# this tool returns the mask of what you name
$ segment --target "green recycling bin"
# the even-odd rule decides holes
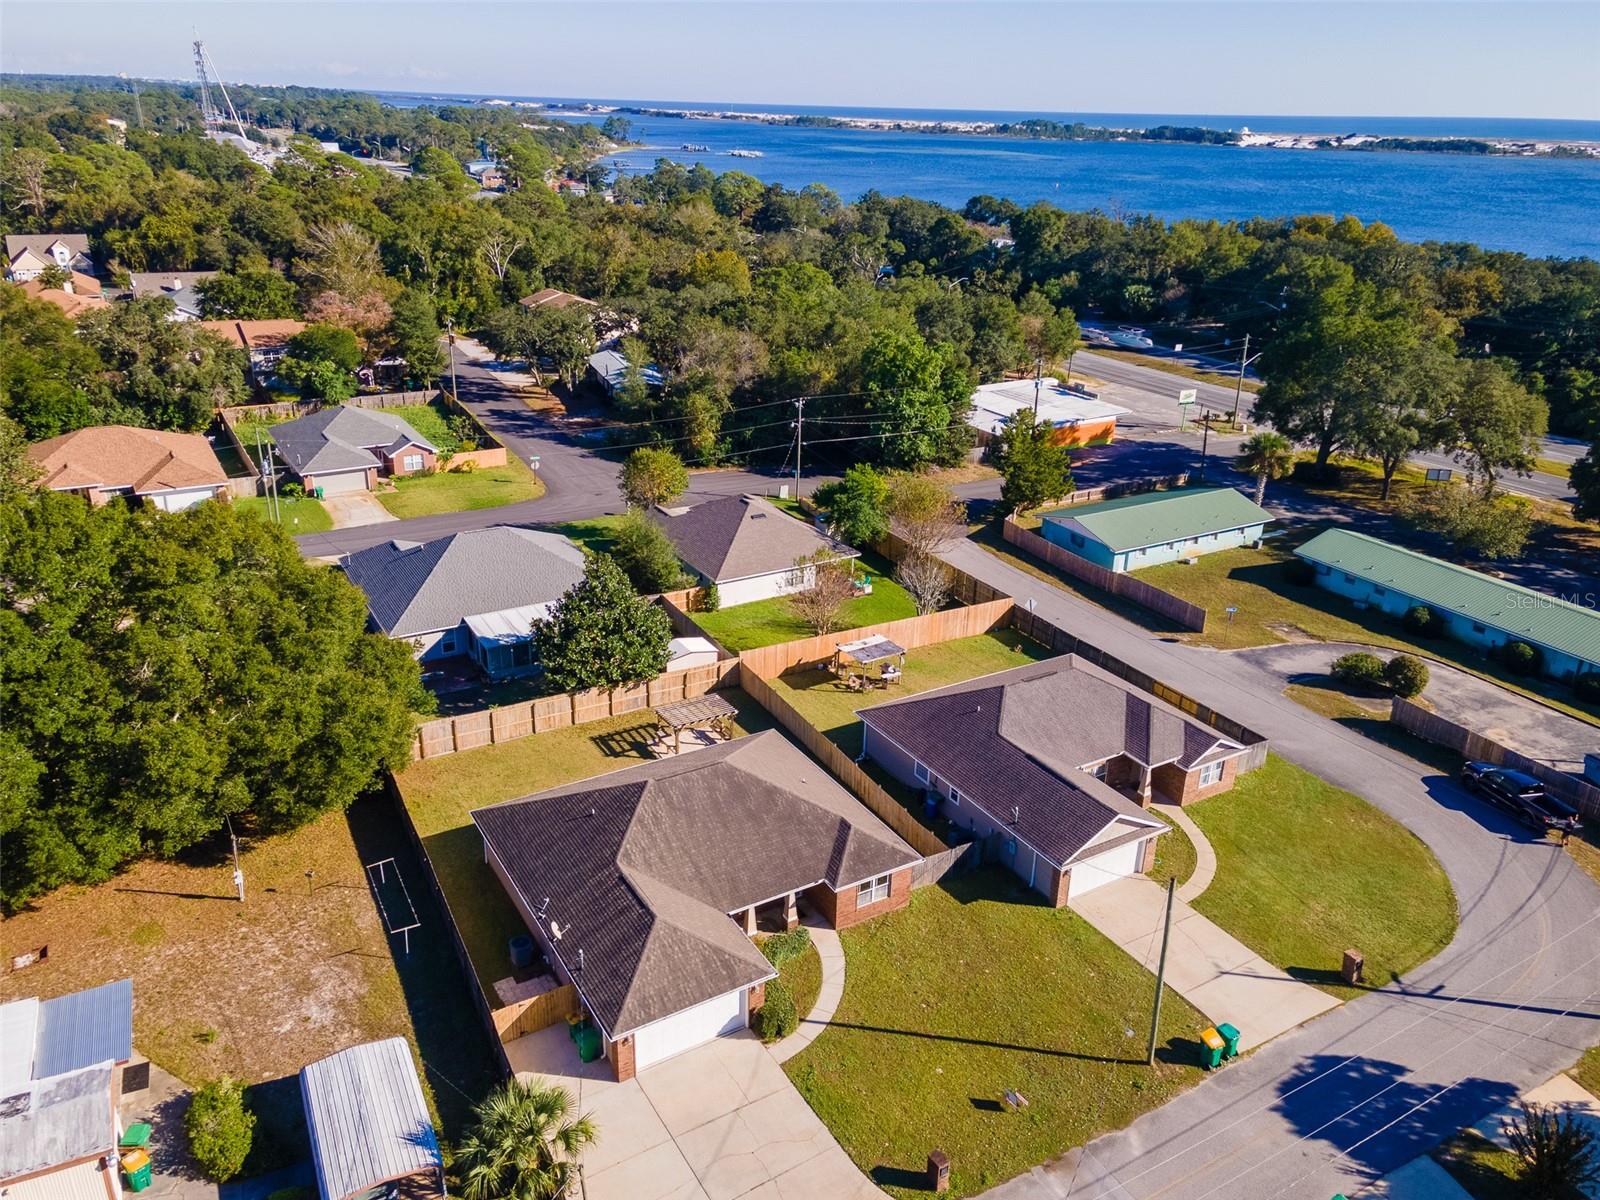
[[[593,1062],[601,1056],[602,1046],[599,1031],[592,1025],[586,1024],[579,1031],[576,1038],[576,1042],[581,1062],[586,1063]]]
[[[134,1192],[143,1191],[152,1184],[152,1165],[148,1153],[142,1148],[135,1148],[121,1155],[120,1164],[128,1180],[130,1190]]]
[[[325,489],[319,486],[314,489],[314,498],[319,501],[323,500],[325,497]]]
[[[1218,1029],[1211,1026],[1201,1032],[1201,1064],[1204,1069],[1211,1070],[1221,1065],[1226,1044]]]
[[[152,1126],[145,1122],[131,1123],[119,1140],[119,1147],[124,1150],[148,1147],[152,1131]]]
[[[1224,1058],[1231,1059],[1237,1057],[1239,1053],[1240,1030],[1228,1023],[1223,1023],[1216,1027],[1217,1031],[1224,1041]]]

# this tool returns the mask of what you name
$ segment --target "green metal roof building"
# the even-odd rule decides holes
[[[1295,554],[1316,567],[1316,582],[1324,588],[1397,616],[1420,604],[1445,617],[1447,631],[1457,639],[1489,649],[1517,640],[1539,647],[1543,655],[1543,673],[1560,679],[1600,669],[1600,611],[1348,530],[1327,529],[1296,549]]]
[[[1272,515],[1232,487],[1193,487],[1142,493],[1104,501],[1071,506],[1042,515],[1042,534],[1048,541],[1109,570],[1123,572],[1246,544],[1259,538]]]

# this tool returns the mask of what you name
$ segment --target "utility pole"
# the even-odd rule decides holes
[[[281,510],[279,505],[275,466],[272,460],[272,445],[266,438],[263,427],[258,426],[256,445],[258,458],[261,464],[261,472],[267,483],[268,512],[272,521],[281,525]]]
[[[1042,368],[1043,360],[1042,356],[1037,356],[1035,366],[1033,415],[1036,423],[1038,418],[1042,380]]]
[[[1064,386],[1070,387],[1071,379],[1072,362],[1076,352],[1076,347],[1069,348],[1068,357],[1066,365],[1066,377],[1064,381]]]
[[[797,409],[797,418],[795,423],[796,435],[795,497],[798,501],[800,497],[801,477],[801,457],[803,449],[803,430],[804,408],[806,397],[801,396],[795,402]]]
[[[1168,882],[1165,917],[1157,975],[1147,1059],[1148,1065],[1154,1066],[1164,986],[1164,977],[1167,960],[1175,895],[1176,879],[1171,877]]]
[[[1201,420],[1203,427],[1202,456],[1197,475],[1197,480],[1202,482],[1205,478],[1208,452],[1209,429],[1212,416],[1208,409],[1204,409]]]
[[[244,877],[240,863],[237,837],[231,823],[231,817],[225,817],[230,838],[234,868],[233,873],[233,878],[239,902],[245,902],[245,888]]]
[[[1242,395],[1242,385],[1246,369],[1251,362],[1262,356],[1258,353],[1253,359],[1249,354],[1250,336],[1247,332],[1244,339],[1236,384],[1236,393],[1233,408],[1230,417],[1230,424],[1237,425],[1239,411]]]
[[[453,330],[453,319],[447,316],[446,320],[447,330],[447,346],[451,378],[451,386],[452,398],[459,402],[459,396],[454,349],[455,341]]]

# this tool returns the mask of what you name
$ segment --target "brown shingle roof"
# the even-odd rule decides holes
[[[225,484],[227,476],[205,436],[115,425],[85,428],[28,446],[28,456],[44,470],[43,486],[62,491],[94,487],[129,488],[139,495],[162,491]]]
[[[71,293],[57,288],[46,288],[36,279],[19,285],[24,293],[33,298],[46,301],[54,305],[70,318],[76,320],[86,312],[110,306],[101,295],[99,282],[77,272],[72,272],[75,287],[78,280],[86,280],[94,286],[91,290],[86,285]]]
[[[575,304],[592,307],[598,307],[595,301],[553,288],[545,288],[518,300],[520,305],[530,308],[548,306],[554,308],[564,308]]]
[[[305,330],[305,322],[289,319],[264,319],[260,320],[212,320],[200,322],[203,327],[217,333],[247,350],[266,348],[285,344],[290,338]]]
[[[817,530],[813,525],[790,516],[759,496],[731,496],[703,502],[690,508],[658,508],[651,514],[673,543],[683,561],[705,577],[718,583],[790,569],[800,559],[823,551],[839,557],[856,557],[857,551]]]
[[[728,914],[821,882],[842,889],[917,862],[918,855],[778,731],[772,730],[473,812],[473,820],[527,909],[537,913],[548,896],[548,916],[563,932],[554,947],[596,1018],[612,1038],[716,996],[770,978],[772,969]]]

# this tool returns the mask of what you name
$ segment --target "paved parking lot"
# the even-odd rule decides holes
[[[584,1156],[585,1200],[876,1200],[884,1195],[859,1171],[796,1090],[766,1048],[749,1032],[721,1038],[648,1069],[631,1081],[616,1083],[605,1059],[582,1065],[564,1024],[530,1034],[507,1045],[507,1054],[518,1077],[537,1076],[564,1086],[598,1127],[598,1141]]]

